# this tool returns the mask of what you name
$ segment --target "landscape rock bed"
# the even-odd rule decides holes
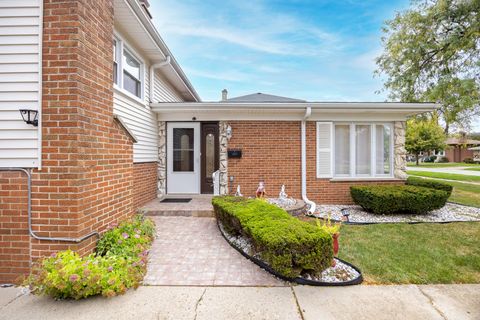
[[[305,277],[298,277],[293,279],[284,277],[280,275],[273,270],[257,255],[253,254],[252,246],[249,240],[239,236],[233,236],[226,232],[222,224],[217,220],[219,229],[222,235],[229,244],[244,256],[275,276],[280,279],[293,282],[304,285],[323,286],[343,286],[360,284],[363,280],[360,270],[354,266],[340,259],[335,258],[336,263],[334,267],[330,267],[323,271],[320,277],[314,277],[306,274]]]
[[[480,221],[480,208],[462,205],[454,203],[447,203],[443,208],[432,211],[426,214],[413,215],[405,214],[380,215],[367,212],[361,207],[357,205],[318,205],[315,214],[311,215],[317,218],[327,219],[329,216],[332,221],[341,221],[343,217],[341,210],[347,208],[349,215],[349,221],[342,223],[351,224],[364,224],[387,223],[440,223],[457,222]]]

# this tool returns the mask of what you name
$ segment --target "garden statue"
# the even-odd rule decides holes
[[[279,199],[280,201],[285,200],[289,197],[288,196],[285,191],[285,185],[282,185],[281,188],[281,190],[279,194]]]
[[[258,187],[256,191],[256,197],[259,198],[264,198],[264,197],[266,193],[265,194],[265,189],[264,182],[260,181]]]
[[[242,197],[243,195],[241,193],[240,189],[240,185],[238,185],[236,191],[235,196],[238,197]]]

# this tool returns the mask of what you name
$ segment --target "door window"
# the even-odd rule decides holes
[[[173,172],[194,172],[194,128],[173,128]]]

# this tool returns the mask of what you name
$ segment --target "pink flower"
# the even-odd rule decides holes
[[[125,239],[129,238],[129,237],[128,233],[124,233],[126,232],[122,233],[122,237]]]
[[[111,266],[109,266],[107,270],[110,272],[113,271],[113,267]]]
[[[57,256],[57,252],[56,254],[55,252],[51,254],[51,257],[55,258]]]
[[[139,237],[140,239],[140,235],[139,234],[135,234],[134,237],[138,239]]]
[[[122,244],[124,242],[122,240],[118,240],[118,244]]]
[[[139,229],[135,229],[135,232],[136,234],[140,234],[141,232]]]
[[[78,280],[79,276],[76,274],[72,274],[71,276],[70,274],[69,280],[72,282],[74,282]]]

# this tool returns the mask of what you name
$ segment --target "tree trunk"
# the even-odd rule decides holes
[[[416,166],[419,166],[419,154],[417,153],[415,154],[416,160]]]

